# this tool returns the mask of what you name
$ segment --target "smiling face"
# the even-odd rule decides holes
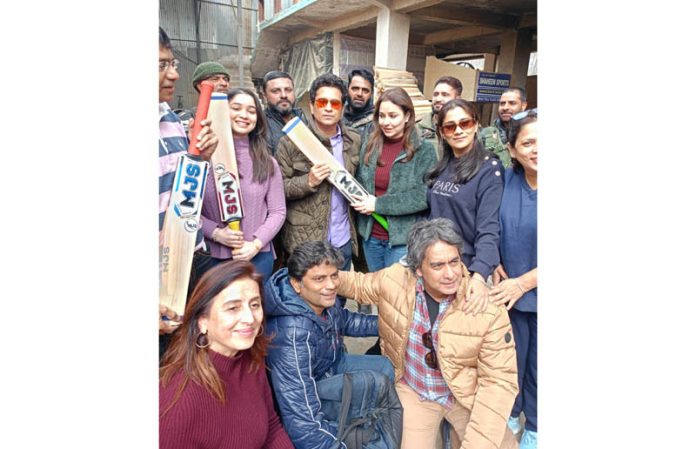
[[[300,282],[290,277],[290,282],[293,288],[317,315],[321,315],[325,308],[331,307],[335,304],[337,289],[340,284],[338,273],[338,268],[334,265],[327,263],[323,263],[309,269]]]
[[[521,101],[519,92],[515,91],[510,91],[501,95],[498,108],[498,113],[500,120],[504,123],[508,123],[513,115],[526,109],[527,103]]]
[[[447,111],[442,122],[442,127],[450,126],[456,124],[456,128],[451,136],[443,130],[440,130],[444,138],[451,148],[455,156],[459,157],[471,150],[473,147],[475,137],[478,126],[473,117],[466,112],[462,107],[455,107]],[[466,129],[462,129],[461,124],[466,124]]]
[[[409,113],[405,114],[401,107],[389,101],[385,100],[380,105],[378,120],[380,128],[385,137],[392,140],[400,139],[404,133],[405,126],[409,118]]]
[[[442,107],[446,103],[451,100],[457,98],[457,94],[455,89],[447,83],[440,83],[435,86],[432,97],[432,112],[439,112]]]
[[[165,70],[159,72],[159,102],[168,102],[172,100],[175,90],[175,84],[179,77],[177,70],[170,64]],[[173,53],[170,49],[160,46],[159,53],[159,62],[161,63],[165,61],[171,63],[174,59]]]
[[[231,122],[233,135],[236,137],[241,137],[246,136],[256,127],[257,119],[257,112],[255,100],[250,95],[244,94],[237,94],[229,101]]]
[[[526,173],[531,174],[537,174],[537,122],[534,121],[522,126],[516,139],[514,147],[508,143],[508,147],[512,157],[516,159],[521,165]]]
[[[462,280],[463,272],[460,256],[457,247],[446,243],[442,241],[438,241],[426,250],[424,260],[420,267],[416,269],[416,274],[423,278],[423,284],[426,290],[432,297],[438,301],[456,293]]]
[[[211,350],[228,357],[235,356],[237,352],[251,348],[263,321],[263,311],[258,283],[249,278],[242,278],[233,282],[218,294],[214,299],[207,315],[199,318],[198,325],[201,332],[207,332]]]
[[[336,132],[336,126],[340,119],[342,114],[342,94],[339,88],[328,86],[324,86],[317,89],[314,102],[310,103],[310,110],[319,128],[328,136],[333,136]],[[322,101],[328,100],[323,108],[317,107],[317,101]]]

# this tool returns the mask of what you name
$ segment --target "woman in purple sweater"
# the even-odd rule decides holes
[[[248,261],[233,260],[217,265],[202,276],[186,306],[183,321],[164,357],[160,371],[160,426],[159,431],[160,449],[292,449],[293,446],[274,409],[272,397],[265,370],[264,358],[269,340],[263,333],[262,278]]]
[[[246,88],[233,88],[228,94],[232,131],[239,176],[244,215],[241,221],[241,231],[233,231],[222,221],[219,213],[217,195],[213,178],[213,170],[209,171],[201,214],[206,244],[214,260],[213,265],[231,258],[251,261],[266,281],[271,276],[275,255],[271,241],[281,228],[285,220],[286,210],[285,197],[281,172],[276,161],[270,154],[266,140],[266,121],[259,99],[253,91]]]

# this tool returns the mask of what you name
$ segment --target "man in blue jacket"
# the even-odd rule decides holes
[[[344,349],[343,336],[360,337],[377,336],[377,316],[350,312],[337,304],[336,297],[339,281],[338,270],[343,264],[343,254],[327,241],[308,241],[296,247],[287,262],[287,267],[276,272],[269,280],[265,288],[266,334],[273,337],[266,361],[270,371],[272,384],[284,426],[296,449],[328,449],[334,447],[338,430],[336,424],[325,419],[317,392],[316,382],[334,375],[362,370],[373,370],[386,375],[393,381],[394,373],[391,363],[384,356],[347,354]]]

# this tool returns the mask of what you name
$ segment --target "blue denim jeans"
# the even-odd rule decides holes
[[[394,371],[393,366],[390,361],[386,357],[379,355],[360,355],[344,353],[336,368],[336,374],[349,373],[362,370],[372,370],[388,376],[391,381],[394,382]]]
[[[391,246],[388,241],[377,239],[371,236],[362,243],[369,272],[375,272],[392,265],[400,260],[407,252],[407,246],[403,245]]]
[[[273,265],[274,261],[273,256],[271,251],[267,251],[265,252],[259,252],[251,261],[254,265],[256,269],[259,273],[263,275],[263,282],[264,284],[271,276],[273,272]]]

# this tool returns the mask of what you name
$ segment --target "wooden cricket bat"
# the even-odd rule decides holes
[[[233,230],[240,230],[243,213],[242,199],[232,132],[228,99],[226,94],[215,92],[212,96],[207,118],[211,120],[211,126],[219,140],[216,150],[211,157],[212,168],[217,194],[220,215],[222,219]]]
[[[326,163],[332,171],[328,179],[347,200],[351,205],[357,202],[356,196],[361,199],[369,195],[369,194],[346,169],[339,164],[339,163],[327,149],[301,120],[298,116],[288,122],[282,129],[282,130],[313,164]],[[382,215],[375,213],[371,213],[372,217],[382,225],[388,231],[388,225],[387,221]]]
[[[200,151],[196,148],[197,136],[202,128],[201,123],[206,117],[214,84],[204,80],[200,86],[200,94],[193,126],[188,152],[181,155],[178,162],[171,195],[163,226],[163,236],[164,242],[160,249],[160,302],[182,316],[185,308],[195,245],[209,163],[200,158]]]

